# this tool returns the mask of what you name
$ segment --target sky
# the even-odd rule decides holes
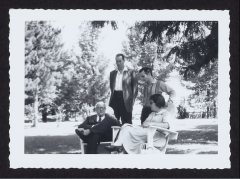
[[[108,78],[109,73],[114,69],[115,59],[115,55],[122,52],[122,43],[127,40],[127,38],[126,34],[129,27],[134,24],[134,21],[128,22],[124,21],[126,22],[118,22],[118,29],[114,30],[112,29],[111,25],[108,25],[101,29],[101,32],[99,36],[99,43],[98,52],[99,54],[103,54],[109,61],[108,67],[106,70],[106,74]],[[60,21],[56,22],[53,22],[53,26],[60,28],[62,28],[62,40],[64,43],[64,48],[70,50],[75,46],[74,50],[79,50],[78,45],[78,41],[80,37],[80,32],[81,34],[80,28],[79,28],[83,22],[69,21],[66,22]],[[177,104],[179,104],[180,100],[187,97],[191,92],[181,85],[180,81],[180,77],[178,73],[179,72],[173,71],[170,75],[166,82],[169,86],[176,90],[177,97],[176,98]],[[168,99],[169,98],[165,95],[166,99]]]
[[[101,32],[99,36],[99,43],[98,52],[99,54],[103,53],[106,58],[110,60],[106,73],[109,73],[114,67],[115,59],[115,55],[122,52],[122,43],[126,40],[127,40],[126,34],[127,30],[130,25],[134,24],[133,20],[132,22],[118,22],[118,29],[114,30],[112,28],[110,25],[106,25],[105,27],[101,29]],[[73,47],[77,53],[78,47],[78,42],[81,33],[79,28],[83,22],[79,21],[80,22],[72,21],[56,21],[51,23],[54,25],[52,26],[57,27],[62,29],[62,40],[64,44],[64,48],[67,50],[71,50]]]

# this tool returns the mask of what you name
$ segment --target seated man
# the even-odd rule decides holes
[[[86,154],[97,154],[97,148],[100,142],[103,142],[112,141],[112,131],[111,127],[114,126],[120,126],[119,122],[115,117],[108,114],[105,114],[106,109],[106,105],[102,102],[98,102],[95,107],[97,114],[98,115],[93,115],[86,118],[86,119],[83,123],[78,126],[78,129],[75,130],[76,134],[87,144]]]

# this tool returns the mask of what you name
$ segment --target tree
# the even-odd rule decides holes
[[[52,102],[57,96],[57,91],[56,86],[60,84],[62,75],[57,69],[62,65],[59,61],[63,45],[60,41],[60,36],[61,30],[53,28],[49,22],[43,21],[30,21],[25,23],[25,100],[25,104],[33,102],[34,104],[34,114],[33,127],[37,126],[38,110],[39,104],[48,104]]]
[[[109,97],[108,90],[109,89],[108,84],[108,80],[104,79],[105,75],[106,65],[108,62],[104,56],[98,54],[97,51],[98,44],[97,43],[98,37],[100,32],[99,30],[94,28],[89,24],[87,24],[87,26],[84,30],[79,41],[79,46],[81,50],[81,57],[77,56],[78,60],[76,66],[77,64],[77,73],[79,78],[79,87],[80,87],[78,91],[79,95],[79,100],[84,103],[88,103],[89,104],[94,105],[99,101],[104,101]]]
[[[191,81],[191,84],[186,86],[187,88],[192,90],[193,92],[189,97],[189,101],[194,100],[194,103],[200,104],[203,110],[207,108],[207,115],[208,117],[211,108],[214,114],[214,117],[216,117],[216,103],[218,102],[217,98],[218,94],[218,61],[214,61],[216,62],[210,62],[205,69],[203,69],[196,75],[192,75],[189,77],[189,81]]]
[[[199,73],[201,69],[206,67],[206,65],[217,60],[218,58],[218,22],[210,21],[170,21],[166,22],[156,21],[144,21],[140,22],[136,22],[136,26],[140,31],[145,32],[141,43],[152,42],[156,42],[161,45],[167,42],[170,44],[174,44],[170,49],[166,57],[167,59],[173,55],[177,57],[174,63],[178,62],[182,67],[181,74],[186,78],[192,73]],[[209,34],[206,33],[210,30]]]
[[[147,43],[143,44],[141,43],[143,35],[136,27],[132,27],[128,30],[131,32],[127,34],[128,40],[128,41],[123,43],[123,51],[126,56],[126,60],[132,63],[133,67],[137,71],[143,67],[149,67],[154,70],[153,71],[153,76],[157,79],[164,81],[169,77],[169,73],[173,70],[173,64],[168,62],[164,59],[163,58],[163,51],[159,51],[158,45],[155,43]],[[142,85],[139,85],[139,94],[138,98],[142,103],[143,97],[143,85],[144,84],[139,81],[139,84],[142,84]]]
[[[82,24],[81,31],[81,35],[79,41],[79,49],[76,51],[72,51],[66,54],[65,60],[64,64],[66,64],[63,73],[62,85],[58,88],[60,92],[59,97],[54,101],[59,105],[64,103],[66,108],[66,113],[68,110],[68,106],[73,105],[78,105],[79,108],[86,105],[90,105],[94,106],[98,101],[104,101],[109,97],[108,90],[108,80],[105,79],[105,71],[107,67],[106,65],[108,62],[105,57],[97,53],[98,41],[98,36],[100,32],[98,29],[93,29],[91,25],[87,23]]]
[[[205,68],[206,65],[217,60],[218,58],[218,22],[214,21],[138,21],[134,26],[144,34],[141,41],[142,44],[154,42],[160,46],[162,46],[165,44],[171,45],[170,49],[166,57],[168,60],[173,55],[177,56],[175,63],[178,62],[182,68],[181,73],[186,79],[190,73],[196,73],[200,72],[201,68]],[[91,26],[98,28],[102,28],[105,24],[109,24],[109,21],[93,21]],[[117,28],[115,20],[110,22],[114,30]],[[206,32],[210,31],[209,34]]]
[[[188,87],[193,91],[193,95],[190,96],[190,99],[195,99],[196,103],[206,106],[207,102],[213,104],[214,112],[214,116],[216,116],[217,90],[218,85],[217,80],[218,71],[217,67],[218,55],[218,22],[214,21],[138,21],[133,28],[138,30],[143,35],[138,37],[141,39],[141,44],[145,45],[155,43],[160,51],[165,50],[165,52],[161,53],[163,59],[173,64],[175,69],[180,71],[180,75],[183,75],[183,80],[192,82],[195,85]],[[133,52],[129,52],[128,56],[133,56],[132,60],[136,63],[140,57],[134,56],[136,50],[132,48]],[[146,64],[152,64],[152,60],[148,60]],[[145,54],[145,50],[140,51],[136,52]],[[160,70],[163,73],[165,68],[167,72],[168,71],[167,67]],[[93,26],[97,27],[95,22]],[[98,26],[98,28],[103,27],[103,26]],[[170,65],[169,68],[173,68]],[[207,79],[211,77],[211,80]],[[205,101],[208,99],[209,102]],[[138,46],[140,46],[138,41]],[[209,86],[207,90],[207,86]]]
[[[113,29],[116,30],[118,28],[117,25],[116,21],[91,21],[91,25],[95,28],[103,28],[105,25],[110,23]]]

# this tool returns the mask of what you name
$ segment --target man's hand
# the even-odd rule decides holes
[[[170,97],[167,102],[167,105],[173,104],[173,101]]]
[[[150,126],[146,124],[142,124],[143,129],[144,128],[148,128]]]
[[[90,130],[88,129],[87,129],[83,131],[83,134],[86,136],[90,134]]]
[[[78,131],[83,132],[84,132],[84,129],[82,128],[78,128]]]

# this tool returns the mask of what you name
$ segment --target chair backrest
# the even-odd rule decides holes
[[[173,132],[172,130],[171,134],[169,131],[169,140],[177,140],[178,136],[178,132]]]

